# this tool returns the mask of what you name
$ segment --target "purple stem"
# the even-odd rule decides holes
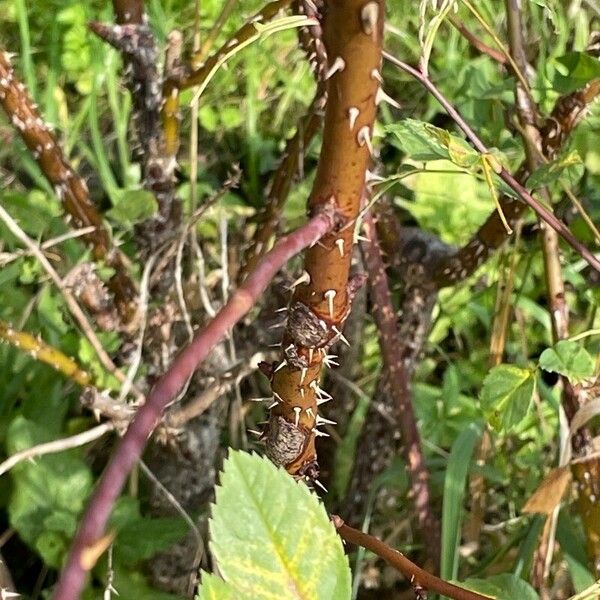
[[[149,436],[159,422],[164,409],[177,395],[191,375],[232,327],[252,308],[278,271],[289,259],[308,246],[314,243],[333,228],[335,219],[334,211],[329,207],[292,233],[284,237],[263,257],[254,270],[233,294],[228,302],[205,328],[198,332],[190,344],[181,351],[168,370],[156,383],[121,440],[102,475],[85,513],[72,544],[68,559],[54,592],[53,600],[77,600],[85,582],[86,573],[90,566],[82,563],[85,552],[100,542],[113,506],[122,489],[128,475],[140,457]]]
[[[524,202],[532,208],[542,220],[547,223],[594,269],[600,273],[600,262],[589,249],[576,239],[568,228],[550,211],[538,201],[503,167],[497,174],[501,179],[522,198]],[[479,152],[483,154],[488,154],[489,150],[460,114],[429,78],[420,71],[390,54],[384,51],[383,56],[390,62],[415,78],[434,96],[456,123]]]

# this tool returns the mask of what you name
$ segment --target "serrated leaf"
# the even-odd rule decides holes
[[[246,600],[247,596],[240,596],[232,586],[219,577],[209,573],[203,572],[201,574],[201,583],[196,600]]]
[[[483,579],[468,579],[460,583],[461,586],[488,596],[497,600],[539,600],[539,596],[531,586],[525,581],[519,577],[513,574],[499,574]]]
[[[444,130],[425,122],[409,118],[397,123],[386,126],[385,131],[395,136],[397,144],[408,156],[416,160],[428,161],[433,160],[446,159],[463,168],[468,168],[477,163],[480,157],[478,152],[473,149],[461,137],[455,136]]]
[[[573,151],[568,154],[541,166],[533,172],[527,181],[527,188],[534,189],[548,185],[558,180],[562,179],[571,186],[580,179],[584,171],[584,165],[577,151]]]
[[[267,458],[232,450],[225,462],[210,523],[211,549],[222,577],[236,592],[236,598],[251,598],[255,600],[299,599],[306,600],[347,600],[350,596],[350,571],[341,541],[317,497],[302,483],[297,483],[284,470],[276,468]]]
[[[553,88],[561,94],[567,94],[577,90],[585,86],[592,79],[600,77],[600,60],[585,52],[578,52],[572,51],[556,59],[559,64],[553,83]]]
[[[525,504],[522,509],[522,513],[540,513],[550,515],[559,504],[567,489],[572,479],[571,470],[569,466],[562,466],[554,469],[544,478],[542,482]]]
[[[580,345],[574,341],[562,340],[556,344],[551,348],[546,349],[541,355],[539,360],[539,364],[542,369],[551,372],[555,372],[565,376],[573,383],[577,383],[584,379],[593,376],[595,368],[594,358]]]
[[[535,371],[520,368],[513,365],[502,364],[495,367],[489,372],[484,381],[480,396],[482,409],[492,428],[501,433],[508,433],[518,425],[526,416],[531,405],[536,384]]]

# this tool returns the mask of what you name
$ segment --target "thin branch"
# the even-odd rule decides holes
[[[463,22],[451,16],[450,15],[449,21],[470,44],[479,52],[487,55],[500,64],[505,65],[508,63],[508,59],[504,53],[489,46],[482,41],[477,37],[467,28]]]
[[[70,290],[65,287],[60,277],[38,246],[20,227],[4,208],[0,204],[0,218],[15,237],[21,241],[30,251],[35,256],[61,293],[71,313],[95,351],[103,366],[121,382],[125,382],[126,379],[124,375],[115,365],[104,349],[100,341],[96,335],[91,325]]]
[[[106,422],[79,434],[45,443],[34,446],[21,451],[14,454],[0,464],[0,476],[7,472],[19,463],[27,460],[31,460],[44,455],[56,453],[79,447],[98,439],[107,433],[114,430],[114,424],[110,422]]]
[[[53,133],[40,116],[35,105],[22,84],[17,79],[8,54],[0,49],[0,104],[37,162],[46,179],[53,185],[57,196],[61,200],[64,210],[69,214],[77,228],[94,227],[85,237],[86,241],[93,249],[94,257],[98,260],[104,260],[116,271],[108,283],[113,292],[122,317],[126,321],[130,321],[134,314],[135,286],[127,271],[123,257],[113,246],[101,216],[90,199],[86,183],[75,171],[64,155]]]
[[[558,233],[591,267],[600,273],[600,260],[586,247],[574,237],[570,230],[550,211],[537,200],[503,167],[498,165],[497,175],[515,192],[519,195],[524,202],[544,221]],[[456,109],[429,78],[413,67],[384,51],[384,57],[393,64],[412,76],[424,86],[438,101],[475,147],[481,154],[488,155],[490,151]]]
[[[149,436],[159,421],[163,410],[177,395],[191,375],[233,326],[253,307],[276,273],[290,258],[309,245],[315,243],[336,225],[337,217],[333,206],[329,204],[324,207],[308,222],[294,232],[282,238],[257,266],[255,270],[231,296],[228,302],[205,328],[197,333],[193,341],[181,351],[168,370],[156,383],[118,445],[99,482],[88,506],[72,545],[68,559],[54,593],[55,600],[76,600],[79,596],[84,583],[87,565],[81,561],[84,554],[101,539],[110,513],[130,471],[138,460]]]
[[[46,343],[42,340],[24,331],[15,330],[7,323],[0,320],[0,338],[6,341],[20,350],[26,352],[34,359],[47,364],[70,379],[82,386],[93,385],[91,374],[81,368],[78,363],[56,348]]]
[[[366,215],[364,223],[367,237],[372,241],[361,244],[369,277],[368,281],[375,321],[379,332],[380,346],[390,395],[394,398],[398,405],[399,422],[402,439],[404,456],[411,482],[411,491],[409,495],[414,503],[422,541],[428,541],[425,545],[437,571],[439,565],[440,551],[439,524],[432,511],[429,484],[429,473],[424,460],[420,436],[412,403],[409,374],[398,351],[401,345],[396,324],[396,317],[373,216],[370,210]]]
[[[490,600],[490,596],[485,596],[450,583],[443,580],[422,569],[413,563],[401,553],[371,535],[364,533],[345,524],[339,516],[333,515],[331,519],[342,539],[347,542],[364,548],[374,553],[404,575],[414,587],[418,585],[426,590],[444,595],[454,600]]]

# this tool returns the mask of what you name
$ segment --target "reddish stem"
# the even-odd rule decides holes
[[[265,255],[256,268],[232,295],[229,301],[206,327],[195,335],[193,340],[177,357],[169,369],[157,382],[148,396],[146,402],[139,410],[115,451],[104,472],[92,497],[73,542],[69,556],[54,593],[54,600],[76,600],[80,595],[90,565],[82,564],[86,551],[98,544],[101,539],[113,506],[120,493],[130,471],[140,457],[149,436],[157,425],[164,409],[177,395],[188,379],[216,345],[224,338],[229,330],[252,308],[277,272],[291,257],[318,240],[333,228],[335,215],[329,204],[307,223],[292,233],[282,238],[269,253]]]

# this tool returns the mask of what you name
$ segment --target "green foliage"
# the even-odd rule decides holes
[[[546,371],[555,372],[565,376],[573,383],[578,383],[587,378],[591,378],[595,370],[595,362],[591,355],[580,345],[575,342],[567,340],[560,341],[551,348],[546,349],[541,355],[539,361],[540,367]]]
[[[520,600],[539,600],[539,597],[531,585],[514,575],[510,574],[500,574],[491,576],[485,579],[471,579],[461,582],[462,586],[485,595],[488,595],[497,600],[514,600],[518,598]]]
[[[500,433],[507,433],[517,428],[528,413],[532,402],[536,387],[535,371],[520,368],[513,365],[503,364],[495,367],[491,370],[484,380],[480,398],[483,411],[491,426]]]
[[[558,60],[557,72],[553,81],[553,87],[559,92],[563,94],[571,93],[583,87],[593,79],[600,77],[600,60],[584,52],[570,52],[556,59]]]
[[[580,180],[584,170],[584,166],[580,157],[577,151],[572,151],[540,167],[530,175],[527,181],[527,185],[532,189],[548,185],[557,181],[563,182],[569,185],[573,185]]]
[[[216,499],[210,523],[211,550],[216,560],[219,572],[238,599],[268,600],[277,598],[346,599],[350,594],[350,572],[341,541],[318,498],[302,483],[297,483],[282,470],[277,468],[266,458],[232,450],[224,464],[220,485],[216,490]],[[209,578],[209,590],[200,592],[200,598],[210,598],[225,588]]]
[[[122,225],[129,226],[153,217],[158,212],[158,205],[156,199],[152,193],[146,190],[139,189],[135,190],[123,190],[114,196],[114,206],[106,214],[112,219]]]

